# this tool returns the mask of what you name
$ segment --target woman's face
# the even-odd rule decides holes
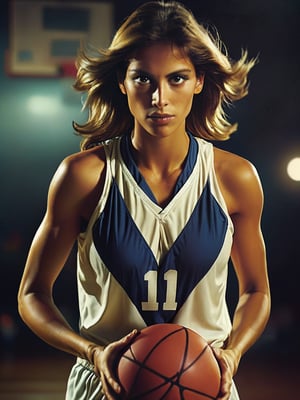
[[[168,136],[175,133],[178,134],[185,133],[185,121],[191,109],[194,95],[201,92],[203,85],[203,76],[197,77],[194,66],[190,60],[184,53],[182,49],[167,43],[159,43],[140,50],[129,63],[124,81],[120,83],[120,88],[123,94],[127,95],[129,108],[135,120],[135,133],[142,132],[146,132],[155,136]]]

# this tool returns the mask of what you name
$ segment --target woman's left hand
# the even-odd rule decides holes
[[[233,349],[226,349],[226,350],[218,348],[213,348],[214,353],[219,364],[221,372],[221,382],[220,391],[217,400],[229,400],[230,398],[232,383],[233,377],[237,370],[240,358]]]

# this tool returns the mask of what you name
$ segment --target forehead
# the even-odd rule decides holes
[[[172,44],[168,43],[158,43],[139,49],[135,54],[129,61],[129,68],[137,68],[142,69],[146,71],[157,71],[167,69],[171,69],[175,70],[182,69],[187,69],[194,70],[194,66],[189,58],[185,52],[184,49]]]

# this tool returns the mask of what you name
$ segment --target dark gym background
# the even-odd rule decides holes
[[[289,159],[300,156],[299,99],[300,87],[299,48],[300,2],[296,0],[192,0],[184,1],[199,19],[216,25],[233,59],[239,57],[241,47],[248,49],[250,56],[259,55],[260,62],[251,73],[250,95],[230,110],[231,120],[239,122],[239,129],[228,142],[219,145],[251,160],[259,170],[265,193],[265,207],[263,219],[263,229],[268,252],[269,271],[272,294],[272,314],[266,330],[257,344],[245,355],[236,378],[242,400],[275,400],[292,399],[299,393],[300,315],[299,310],[300,226],[300,182],[290,180],[285,170]],[[47,190],[51,177],[62,158],[79,149],[79,139],[73,135],[71,121],[80,115],[80,102],[65,96],[68,91],[61,79],[12,77],[7,75],[4,67],[9,38],[8,0],[1,2],[0,23],[0,177],[1,181],[0,234],[0,399],[6,400],[63,399],[66,379],[74,358],[50,348],[35,337],[21,321],[17,312],[16,295],[28,248],[45,209]],[[73,253],[57,286],[57,301],[72,324],[76,327],[76,288],[74,282],[74,267],[75,255]],[[60,104],[54,115],[51,108],[34,115],[27,107],[28,100],[33,95],[49,96]],[[144,1],[115,1],[115,27],[130,12]],[[231,275],[228,296],[230,304],[234,303],[236,292],[235,280]]]

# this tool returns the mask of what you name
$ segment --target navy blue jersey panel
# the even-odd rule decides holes
[[[136,306],[143,298],[147,298],[147,293],[143,291],[143,285],[137,284],[144,281],[144,276],[148,269],[157,269],[157,263],[151,250],[145,241],[130,215],[116,184],[113,183],[105,208],[96,222],[93,229],[93,236],[95,245],[100,256],[108,269],[122,286]]]
[[[198,152],[198,144],[195,138],[190,134],[188,134],[190,139],[190,142],[188,154],[185,160],[184,167],[176,183],[174,190],[174,196],[178,193],[181,188],[185,183],[191,174],[193,170],[196,163]]]
[[[178,274],[177,299],[178,309],[182,306],[191,292],[207,273],[213,265],[222,248],[228,225],[228,220],[222,209],[211,194],[209,188],[208,182],[187,224],[170,249],[161,264],[160,268],[164,271],[175,269]]]
[[[133,155],[133,147],[131,142],[130,135],[124,135],[121,140],[120,145],[120,149],[122,157],[128,169],[135,180],[139,186],[147,195],[155,204],[156,202],[155,196],[140,172],[135,162],[132,153]]]

